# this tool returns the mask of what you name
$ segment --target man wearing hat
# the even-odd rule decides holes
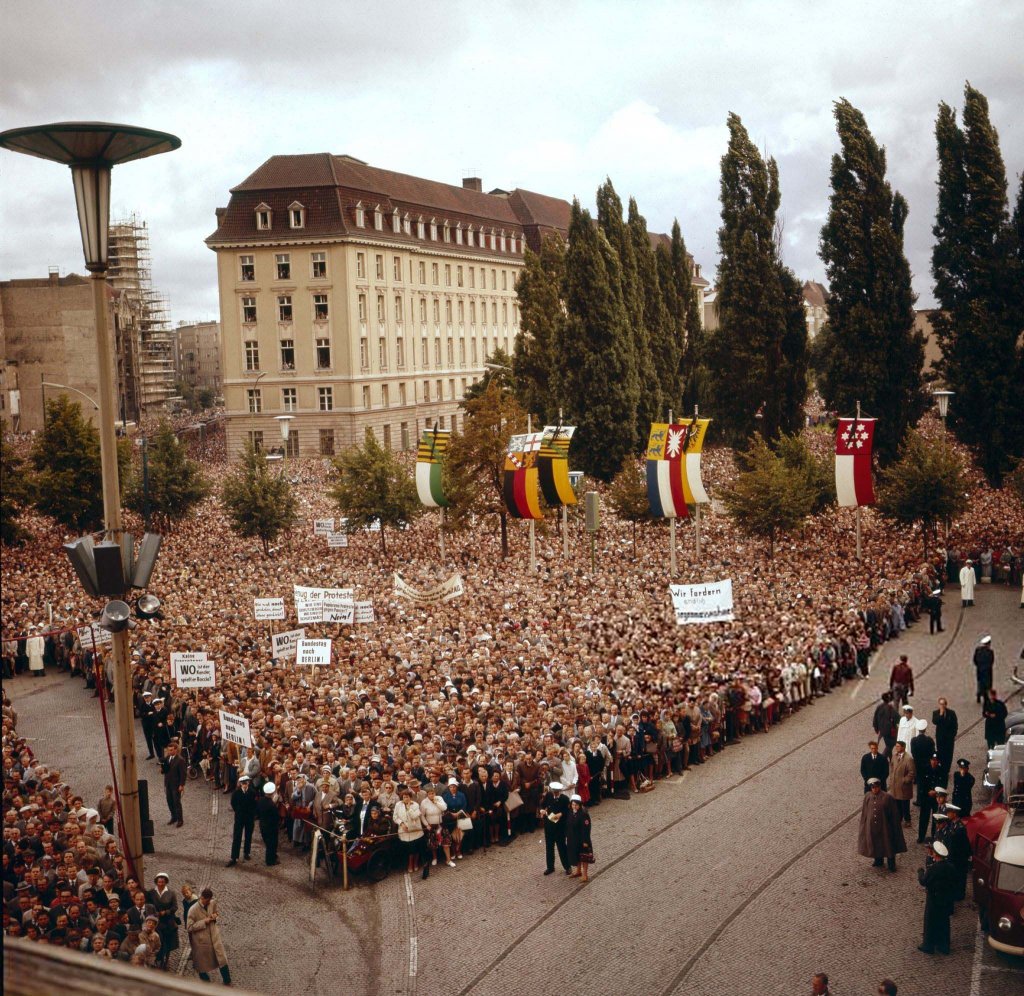
[[[264,784],[262,792],[256,804],[256,813],[259,823],[261,836],[265,844],[266,860],[266,866],[272,866],[278,864],[277,854],[280,820],[280,815],[275,795],[276,791],[276,786],[274,782],[269,781]]]
[[[231,855],[226,867],[236,866],[242,848],[243,834],[244,833],[244,858],[249,861],[256,813],[257,794],[251,780],[250,776],[243,774],[239,778],[230,802],[233,813],[233,829]]]
[[[898,721],[897,728],[896,741],[903,743],[907,750],[910,750],[911,743],[917,732],[917,723],[912,706],[908,704],[902,706],[902,715]]]
[[[937,819],[946,819],[947,801],[949,793],[947,788],[938,784],[932,792],[933,800],[933,805],[931,831],[932,836],[935,836],[936,832]],[[941,782],[941,778],[937,779]]]
[[[147,759],[152,759],[156,756],[154,743],[155,711],[153,704],[153,692],[144,690],[138,698],[138,712],[148,751]]]
[[[918,950],[930,954],[937,952],[948,955],[950,951],[950,921],[957,887],[956,871],[947,860],[949,853],[947,846],[942,841],[935,841],[930,848],[931,863],[918,871],[918,878],[927,895],[924,911],[923,941]]]
[[[980,704],[984,702],[993,683],[994,655],[991,645],[991,635],[983,635],[973,653],[973,663],[976,670],[976,702]]]
[[[569,799],[565,796],[562,784],[553,780],[541,800],[539,814],[543,821],[545,834],[546,862],[545,876],[554,873],[554,856],[557,849],[560,862],[567,875],[572,875],[567,852],[566,834],[570,807]]]
[[[868,791],[863,800],[858,837],[858,853],[862,856],[874,858],[873,867],[881,867],[885,860],[891,873],[896,871],[896,854],[905,853],[907,849],[902,829],[898,807],[890,795],[882,789],[881,779],[872,776],[868,781]]]
[[[957,761],[957,770],[953,776],[952,801],[959,807],[961,818],[966,819],[971,813],[973,806],[973,789],[975,782],[975,778],[970,772],[970,763],[966,758],[962,758]]]
[[[974,606],[974,592],[976,580],[976,576],[973,561],[969,558],[961,569],[959,574],[959,578],[961,589],[962,607]]]
[[[187,780],[187,767],[185,761],[180,755],[178,741],[171,741],[166,747],[166,755],[163,761],[165,793],[171,816],[168,825],[175,824],[179,828],[183,826],[183,818],[182,797]]]
[[[944,632],[944,628],[942,624],[942,588],[935,588],[930,593],[926,600],[926,604],[929,614],[930,635],[931,634]]]
[[[972,850],[966,827],[962,821],[960,807],[953,802],[945,803],[946,829],[943,840],[949,852],[949,862],[957,872],[957,886],[954,898],[958,901],[965,899],[967,878],[971,868]]]

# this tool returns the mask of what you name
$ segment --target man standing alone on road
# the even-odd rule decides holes
[[[183,826],[183,818],[182,797],[187,779],[187,768],[184,760],[180,755],[177,741],[172,741],[167,745],[166,756],[163,761],[164,771],[164,781],[166,798],[171,816],[168,825],[176,824],[178,828]]]
[[[909,698],[915,694],[913,671],[909,664],[907,655],[901,655],[897,663],[893,666],[890,677],[890,690],[896,703],[906,704]]]
[[[237,864],[242,845],[244,832],[244,858],[250,860],[251,845],[255,821],[257,797],[249,775],[242,775],[239,779],[230,801],[234,816],[233,832],[231,854],[227,867],[232,867]]]
[[[985,635],[980,640],[973,654],[973,663],[976,670],[976,703],[983,704],[993,683],[994,659],[994,653],[991,647],[991,636]]]
[[[896,871],[896,854],[905,853],[907,849],[902,830],[898,808],[894,799],[882,789],[880,778],[872,777],[869,781],[869,791],[863,800],[858,839],[858,853],[862,856],[874,858],[873,867],[881,867],[885,860],[891,873]]]
[[[935,738],[936,752],[939,757],[939,765],[942,772],[940,780],[945,784],[947,782],[952,763],[956,737],[958,732],[958,718],[956,712],[948,707],[948,700],[942,696],[938,701],[938,708],[933,711],[932,722],[935,728]]]

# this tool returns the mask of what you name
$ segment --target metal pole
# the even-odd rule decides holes
[[[342,867],[343,891],[349,890],[348,874],[347,851],[347,821],[341,821],[340,825],[342,840],[341,848],[342,854]]]
[[[856,557],[860,562],[862,558],[861,521],[861,509],[859,505],[855,509],[856,531]],[[861,404],[858,399],[856,402],[856,418],[859,422],[861,415]]]
[[[670,519],[670,576],[675,578],[677,571],[676,544],[676,518],[674,514]],[[668,418],[668,423],[670,427],[673,422],[673,412],[669,409]]]
[[[45,372],[41,372],[40,375],[42,412],[42,419],[43,429],[45,433],[47,426],[47,415],[45,393]]]
[[[445,541],[444,534],[445,512],[444,506],[440,508],[439,533],[440,556],[442,568],[444,566],[445,560]]]
[[[119,789],[125,826],[126,858],[134,869],[140,885],[145,883],[140,815],[129,645],[129,629],[112,635],[114,664],[115,714],[118,733]],[[113,383],[113,363],[107,315],[107,289],[104,272],[94,272],[91,276],[93,286],[99,390],[99,422],[104,519],[107,538],[120,542],[123,533],[119,490],[115,426],[116,402]]]
[[[529,524],[530,563],[530,570],[532,576],[536,571],[536,543],[535,520],[531,518]],[[528,433],[532,433],[532,415],[528,414],[527,418],[528,422],[527,429]]]
[[[695,533],[696,545],[695,549],[697,561],[701,559],[701,503],[695,501]],[[694,409],[694,424],[693,428],[696,429],[696,425],[699,413],[699,408],[696,403]]]
[[[596,572],[596,564],[595,541],[595,535],[591,532],[590,538],[591,550],[592,570],[592,574]]]

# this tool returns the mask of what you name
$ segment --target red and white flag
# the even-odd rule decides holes
[[[871,459],[875,419],[859,418],[839,418],[838,423],[835,453],[835,475],[838,506],[851,507],[873,504],[875,500],[871,469]]]

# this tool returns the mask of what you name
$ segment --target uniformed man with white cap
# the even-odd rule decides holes
[[[955,897],[957,901],[965,899],[966,885],[971,866],[972,850],[966,827],[962,822],[960,806],[948,801],[944,807],[947,818],[947,827],[943,840],[949,852],[949,862],[957,871],[957,886]]]
[[[991,635],[983,635],[979,641],[973,653],[973,664],[976,670],[976,701],[979,705],[984,702],[993,683],[994,663],[994,652],[991,646]]]
[[[976,580],[976,575],[972,560],[969,558],[959,572],[959,578],[961,589],[962,607],[974,606],[974,592]]]
[[[266,866],[272,866],[278,864],[277,852],[280,822],[280,815],[276,798],[276,787],[275,783],[268,781],[263,786],[262,794],[259,798],[256,805],[256,813],[259,823],[261,836],[265,844],[266,858]]]
[[[249,861],[255,821],[257,797],[250,776],[244,774],[239,777],[237,785],[231,797],[231,806],[234,816],[231,855],[227,867],[236,866],[242,847],[244,833],[244,858]]]
[[[923,940],[917,949],[928,954],[939,953],[948,955],[950,951],[950,920],[957,888],[955,868],[948,862],[949,850],[942,841],[936,841],[930,846],[931,864],[918,871],[919,882],[926,890],[927,895],[924,912]]]
[[[571,867],[568,860],[566,834],[570,804],[569,800],[564,794],[563,784],[553,780],[541,800],[539,814],[544,824],[546,856],[546,865],[545,876],[554,873],[554,855],[557,847],[559,859],[566,874],[571,875]]]

